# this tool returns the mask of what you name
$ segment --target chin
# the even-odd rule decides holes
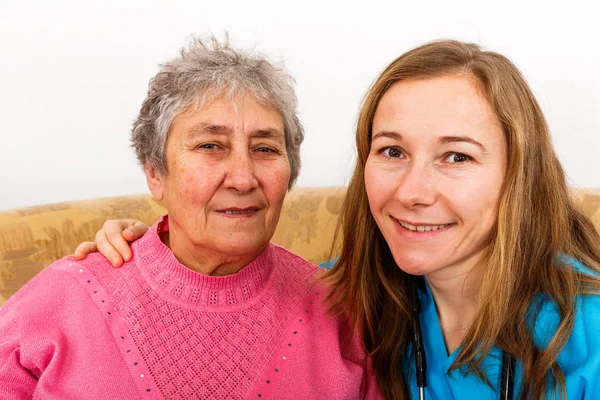
[[[263,241],[259,242],[254,242],[249,239],[244,240],[242,239],[237,239],[235,240],[227,241],[219,244],[219,247],[223,253],[228,254],[233,256],[240,255],[240,256],[255,253],[260,253],[263,249],[267,247],[268,243]]]
[[[409,258],[405,257],[393,257],[398,267],[404,272],[410,275],[422,276],[428,273],[432,270],[430,263],[425,260]]]

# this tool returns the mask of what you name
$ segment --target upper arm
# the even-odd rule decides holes
[[[592,296],[581,296],[578,301],[576,320],[570,338],[559,356],[558,361],[565,376],[568,399],[600,399],[600,296],[590,295]]]
[[[82,296],[71,297],[80,291],[76,282],[65,272],[55,270],[50,266],[43,270],[25,285],[0,308],[0,383],[0,399],[15,399],[32,398],[39,380],[53,360],[58,360],[72,344],[68,342],[68,333],[63,328],[68,314],[72,313],[73,307],[82,302]],[[61,260],[54,264],[65,262]]]
[[[21,327],[22,327],[19,316],[19,299],[12,297],[4,306],[0,308],[0,383],[0,399],[27,399],[32,398],[37,382],[35,367],[32,367],[23,356]]]

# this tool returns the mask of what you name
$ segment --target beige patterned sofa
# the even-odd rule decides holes
[[[0,213],[0,305],[37,273],[51,262],[73,252],[78,243],[91,239],[106,219],[123,218],[136,218],[150,225],[165,213],[165,209],[147,195],[134,195],[84,201],[78,201],[31,207]],[[288,194],[273,241],[316,263],[326,261],[329,257],[330,247],[336,223],[345,191],[341,186],[330,188],[296,188]],[[576,190],[575,195],[585,211],[592,219],[596,227],[600,230],[600,189]]]

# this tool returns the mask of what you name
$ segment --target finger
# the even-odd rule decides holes
[[[85,258],[87,254],[98,251],[97,247],[95,242],[81,242],[83,243],[79,244],[75,250],[74,255],[75,260],[80,260]]]
[[[108,238],[106,234],[104,229],[97,231],[95,239],[96,245],[100,253],[109,260],[113,267],[120,267],[123,261],[119,252],[113,247]]]
[[[129,244],[123,235],[124,230],[139,221],[129,219],[125,219],[123,220],[109,220],[104,223],[102,231],[103,230],[111,246],[119,253],[119,257],[126,261],[130,260],[132,255]]]
[[[122,234],[125,239],[130,242],[138,239],[142,237],[149,229],[147,225],[140,221],[136,221],[133,225],[124,230]]]

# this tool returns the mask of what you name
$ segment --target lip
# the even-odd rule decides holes
[[[456,223],[436,224],[422,222],[408,221],[404,220],[400,220],[390,216],[390,217],[395,225],[398,232],[404,237],[410,239],[426,239],[435,237],[446,232],[450,229],[456,225]],[[401,224],[408,225],[419,227],[423,226],[426,227],[434,227],[445,226],[436,230],[432,230],[418,231],[420,230],[413,231]]]
[[[222,216],[228,218],[232,218],[237,219],[242,218],[250,218],[256,215],[260,212],[262,208],[257,206],[251,206],[247,207],[232,207],[222,208],[215,211]]]

